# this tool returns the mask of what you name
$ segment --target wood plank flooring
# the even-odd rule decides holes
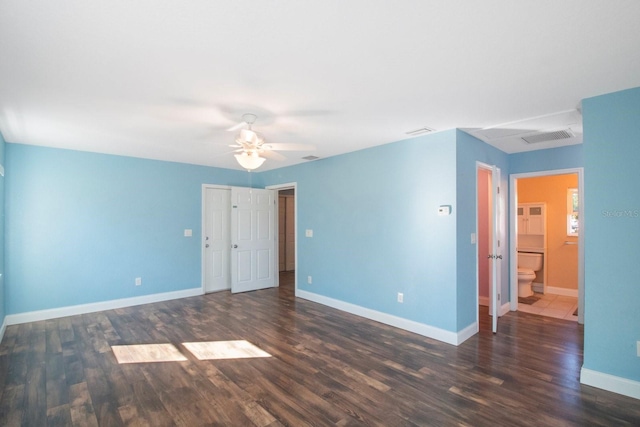
[[[579,371],[582,364],[582,327],[575,322],[512,312],[501,318],[498,336],[490,332],[490,317],[482,315],[480,333],[456,347],[294,297],[289,274],[280,288],[233,295],[228,292],[7,327],[0,349],[0,425],[7,426],[307,426],[354,426],[359,425],[392,426],[458,425],[467,426],[529,426],[640,425],[640,401],[579,384]],[[198,360],[182,343],[245,339],[273,357],[214,360]],[[189,360],[185,361],[117,364],[111,345],[172,344]]]

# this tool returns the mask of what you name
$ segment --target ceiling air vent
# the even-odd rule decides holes
[[[522,138],[526,143],[531,144],[563,139],[573,138],[574,134],[569,130],[562,130],[556,131],[543,133],[539,133],[523,137]]]
[[[427,133],[433,132],[435,130],[434,129],[427,127],[422,127],[411,131],[405,132],[406,135],[415,136]]]
[[[319,157],[312,155],[308,155],[310,156],[306,156],[302,158],[302,159],[310,161],[319,159]]]

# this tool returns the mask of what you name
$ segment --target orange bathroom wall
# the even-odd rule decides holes
[[[547,286],[578,290],[578,244],[568,245],[564,243],[568,241],[577,243],[578,237],[567,237],[567,226],[566,222],[567,208],[567,189],[578,187],[578,179],[577,174],[559,175],[517,179],[518,203],[531,203],[542,202],[546,204],[547,235],[547,258],[546,262],[547,274]]]

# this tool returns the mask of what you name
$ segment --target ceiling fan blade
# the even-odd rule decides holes
[[[233,132],[238,130],[242,128],[247,125],[247,123],[243,121],[243,122],[238,123],[227,129],[226,130],[230,132]]]
[[[227,151],[222,153],[214,154],[212,157],[214,158],[225,157],[231,154],[242,151],[243,150],[233,150],[231,151]]]
[[[273,160],[278,161],[282,161],[286,159],[286,157],[279,153],[273,151],[265,150],[259,153],[260,156]]]
[[[316,150],[315,145],[308,144],[286,143],[267,143],[263,144],[263,148],[271,150],[288,151],[312,151]]]

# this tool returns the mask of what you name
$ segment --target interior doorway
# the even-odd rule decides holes
[[[477,251],[478,257],[477,261],[478,271],[478,302],[482,309],[486,308],[489,309],[490,299],[491,270],[489,266],[488,258],[491,250],[491,193],[491,171],[483,168],[478,168],[477,173]]]
[[[512,218],[510,222],[511,248],[511,267],[510,271],[512,295],[518,295],[518,253],[542,253],[542,263],[531,286],[532,295],[527,302],[522,298],[512,300],[512,309],[584,323],[584,259],[583,172],[583,168],[576,168],[511,175],[510,181]],[[542,230],[530,232],[526,227],[526,220],[522,216],[530,209],[540,209],[544,214]],[[537,238],[541,242],[537,245],[531,245]]]
[[[289,288],[294,294],[297,290],[297,277],[296,272],[298,259],[297,254],[298,239],[297,238],[297,212],[298,196],[296,183],[284,183],[265,187],[267,189],[276,190],[278,195],[278,205],[277,210],[278,214],[277,227],[277,247],[278,286]]]
[[[480,307],[483,302],[488,306],[488,311],[491,317],[491,328],[493,333],[497,333],[498,323],[498,317],[502,315],[504,308],[501,303],[503,291],[501,278],[502,262],[504,258],[503,244],[505,229],[503,222],[504,205],[502,201],[505,195],[500,193],[500,170],[497,166],[476,162],[476,232],[472,236],[472,242],[476,247],[476,292],[477,296],[476,313],[476,325],[480,326]]]
[[[295,189],[278,190],[278,236],[279,272],[290,272],[295,270]]]

